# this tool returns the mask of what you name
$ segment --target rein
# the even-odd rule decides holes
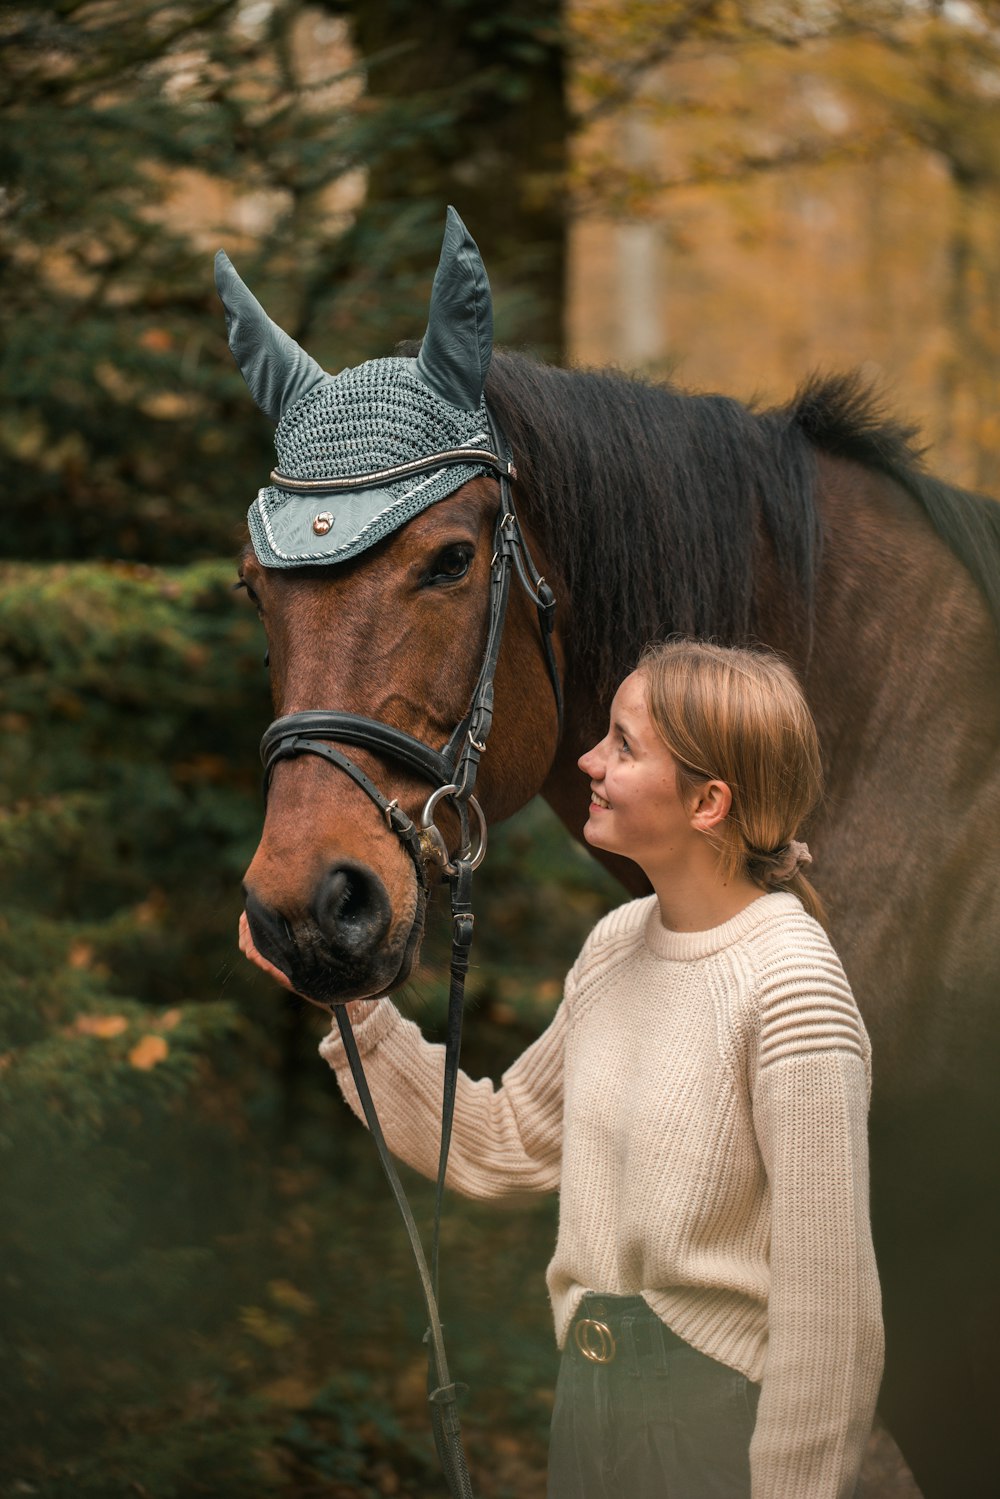
[[[494,450],[453,449],[389,470],[343,479],[292,480],[274,472],[273,483],[298,492],[333,492],[388,482],[410,473],[473,461],[493,471],[501,490],[490,571],[488,619],[484,651],[469,709],[441,750],[435,750],[409,734],[377,720],[334,710],[310,710],[283,716],[270,725],[261,741],[266,793],[275,764],[308,752],[319,756],[351,778],[377,806],[410,855],[420,887],[427,890],[427,865],[437,865],[450,884],[452,940],[439,1162],[436,1182],[431,1263],[429,1269],[416,1224],[384,1138],[344,1003],[333,1006],[354,1081],[384,1171],[406,1227],[428,1315],[428,1389],[437,1452],[452,1499],[473,1499],[461,1434],[457,1400],[466,1388],[451,1381],[438,1307],[440,1223],[459,1066],[465,984],[473,935],[472,876],[486,854],[487,822],[473,791],[493,721],[494,685],[513,571],[537,609],[543,652],[556,703],[559,737],[563,720],[562,690],[553,643],[555,596],[534,565],[514,508],[509,482],[517,477],[506,442],[491,414],[487,416]],[[330,740],[374,751],[403,765],[435,787],[425,804],[418,825]],[[461,832],[458,852],[452,856],[433,816],[440,801],[447,798],[458,808]],[[476,841],[473,847],[470,812],[476,820]]]

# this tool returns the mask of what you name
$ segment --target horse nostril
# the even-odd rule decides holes
[[[378,877],[363,865],[345,861],[330,868],[320,881],[313,903],[313,914],[318,926],[332,948],[348,955],[360,955],[373,949],[385,936],[390,925],[391,913],[387,892]]]

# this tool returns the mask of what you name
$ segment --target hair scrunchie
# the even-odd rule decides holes
[[[810,865],[813,861],[808,846],[805,842],[790,840],[787,844],[774,851],[773,857],[776,861],[769,873],[776,882],[787,882],[804,866]]]

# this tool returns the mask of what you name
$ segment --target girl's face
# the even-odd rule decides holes
[[[579,768],[590,778],[592,794],[588,820],[583,830],[586,841],[595,847],[626,856],[648,872],[684,858],[701,836],[692,825],[691,812],[679,792],[675,760],[657,735],[647,710],[645,684],[642,674],[634,671],[620,686],[612,703],[608,735],[578,760]]]

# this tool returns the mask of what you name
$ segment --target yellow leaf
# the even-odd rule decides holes
[[[154,887],[150,892],[145,900],[137,904],[133,909],[132,914],[137,923],[142,926],[153,926],[161,921],[167,909],[167,902],[163,893],[159,888]]]
[[[268,1291],[272,1300],[280,1307],[305,1314],[313,1312],[315,1308],[315,1304],[311,1298],[287,1280],[273,1280],[268,1283]]]
[[[142,347],[156,353],[169,351],[173,347],[174,339],[172,332],[168,328],[158,327],[151,327],[139,336],[139,342]]]
[[[158,1019],[157,1023],[160,1029],[169,1031],[174,1029],[183,1017],[183,1013],[181,1009],[176,1007],[164,1011]]]
[[[169,1049],[166,1041],[162,1036],[144,1035],[129,1053],[129,1060],[132,1066],[141,1070],[149,1070],[167,1058]]]
[[[82,940],[74,942],[70,947],[67,956],[68,967],[79,970],[86,969],[91,966],[94,955],[94,949],[92,944]]]
[[[104,1039],[108,1039],[121,1035],[127,1028],[128,1020],[122,1015],[105,1015],[82,1014],[76,1017],[74,1028],[78,1033]]]
[[[240,1310],[239,1319],[245,1331],[257,1341],[268,1347],[277,1349],[285,1346],[297,1335],[289,1325],[258,1307],[247,1307]]]

